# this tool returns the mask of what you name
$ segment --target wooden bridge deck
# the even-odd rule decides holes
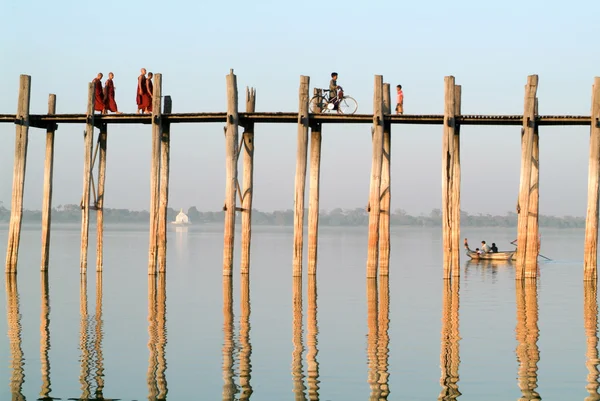
[[[504,125],[519,126],[523,124],[523,115],[459,115],[456,122],[462,125]],[[256,112],[254,113],[239,113],[240,126],[246,123],[298,123],[298,112]],[[226,122],[226,113],[222,112],[206,113],[184,113],[162,114],[162,120],[166,123],[195,123]],[[41,114],[30,114],[30,127],[46,128],[50,123],[85,123],[87,118],[86,114],[57,114],[53,115]],[[108,115],[94,114],[94,120],[95,126],[103,123],[112,124],[150,124],[152,116],[148,114],[132,114]],[[320,123],[334,123],[338,124],[351,123],[373,123],[373,114],[340,115],[336,114],[310,114],[310,121]],[[591,126],[591,116],[581,116],[541,115],[536,118],[537,125],[542,126],[561,125],[584,126]],[[442,125],[444,116],[440,115],[385,115],[384,119],[394,124]],[[0,123],[17,123],[16,114],[0,114]],[[600,124],[596,119],[596,125]]]

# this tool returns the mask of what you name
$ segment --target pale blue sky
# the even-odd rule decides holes
[[[311,76],[311,88],[327,86],[331,70],[340,72],[339,81],[359,103],[359,114],[372,112],[373,75],[382,73],[385,82],[404,85],[406,114],[443,113],[443,78],[452,74],[463,88],[463,114],[522,114],[524,85],[528,74],[540,75],[539,101],[541,114],[589,114],[592,79],[600,74],[599,27],[600,1],[509,1],[491,3],[479,1],[361,2],[328,2],[308,0],[303,2],[261,1],[197,2],[188,1],[106,2],[6,0],[2,6],[0,98],[0,113],[15,113],[19,73],[32,75],[32,113],[46,113],[48,93],[56,93],[58,113],[84,113],[86,106],[87,83],[99,72],[114,71],[117,101],[121,111],[135,112],[135,86],[140,67],[163,74],[163,93],[172,95],[174,112],[225,111],[225,75],[234,67],[240,90],[240,109],[244,108],[244,87],[253,85],[257,90],[257,111],[297,111],[299,75]],[[474,213],[500,213],[515,210],[520,164],[520,127],[469,127],[462,128],[462,209]],[[195,205],[202,210],[220,210],[224,197],[224,142],[222,124],[173,125],[170,206],[177,208]],[[589,127],[541,127],[540,209],[542,214],[584,215],[586,210]],[[441,206],[441,126],[393,126],[392,206],[416,214]],[[369,125],[324,126],[321,203],[324,209],[364,207],[368,198],[371,150]],[[109,126],[106,207],[147,208],[149,203],[150,126]],[[297,127],[290,125],[256,125],[254,207],[264,210],[293,208],[293,200]],[[80,202],[82,181],[83,145],[81,125],[60,125],[56,140],[54,205]],[[41,206],[45,132],[31,128],[24,206],[35,209]],[[0,128],[4,146],[0,147],[0,200],[10,203],[15,126],[3,123]]]

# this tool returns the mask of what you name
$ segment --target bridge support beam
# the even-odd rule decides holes
[[[389,276],[390,242],[391,186],[391,123],[384,120],[383,135],[383,141],[381,179],[380,213],[379,242],[379,276]],[[391,104],[390,83],[383,83],[383,111],[384,115],[391,115]]]
[[[224,209],[225,213],[224,234],[223,269],[223,276],[232,276],[235,225],[236,201],[236,194],[238,178],[237,164],[238,146],[238,125],[239,121],[238,110],[238,102],[237,79],[232,69],[226,78],[227,92],[227,117],[225,131],[226,171],[226,179],[225,200]]]
[[[584,280],[589,281],[597,281],[598,228],[599,212],[599,192],[600,188],[599,184],[600,172],[600,77],[596,77],[594,83],[592,93],[591,121],[590,138],[590,152],[588,182],[588,200],[586,222],[584,260]]]
[[[250,122],[245,124],[242,140],[242,149],[238,150],[243,153],[243,189],[240,194],[242,207],[242,218],[241,261],[240,274],[249,274],[250,262],[251,232],[252,202],[253,198],[253,178],[254,156],[254,123]],[[246,112],[251,113],[255,113],[256,97],[256,90],[253,88],[247,88],[246,95]]]

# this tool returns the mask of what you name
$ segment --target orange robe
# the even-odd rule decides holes
[[[103,111],[105,108],[103,90],[101,81],[97,78],[93,79],[95,96],[94,110],[97,111]]]
[[[110,79],[108,79],[105,84],[105,103],[106,109],[112,112],[117,112],[118,110],[117,105],[115,99],[115,90],[113,81]]]
[[[148,104],[148,111],[152,112],[152,107],[153,89],[153,83],[151,79],[148,79],[147,83],[148,87],[148,95],[149,99]]]

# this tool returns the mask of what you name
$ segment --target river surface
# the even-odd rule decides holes
[[[95,272],[95,227],[90,227],[89,273],[79,275],[79,224],[54,224],[48,276],[40,274],[40,225],[24,224],[16,280],[2,274],[4,296],[0,297],[0,334],[0,400],[19,400],[49,397],[64,399],[179,400],[432,400],[598,400],[597,297],[596,286],[583,284],[583,230],[542,230],[542,254],[553,260],[540,262],[538,281],[516,284],[512,264],[471,264],[461,255],[461,279],[446,284],[442,278],[441,229],[392,227],[390,279],[366,280],[367,227],[345,228],[321,227],[317,279],[292,280],[292,228],[258,226],[253,229],[250,277],[244,280],[239,273],[239,231],[236,240],[235,270],[231,280],[222,278],[222,226],[193,226],[183,231],[169,230],[167,274],[150,280],[147,273],[148,225],[107,225],[105,234],[104,273]],[[483,240],[510,251],[510,241],[516,238],[516,229],[462,228],[462,237],[468,237],[472,246]],[[7,239],[7,225],[0,226],[0,255],[5,256]]]

